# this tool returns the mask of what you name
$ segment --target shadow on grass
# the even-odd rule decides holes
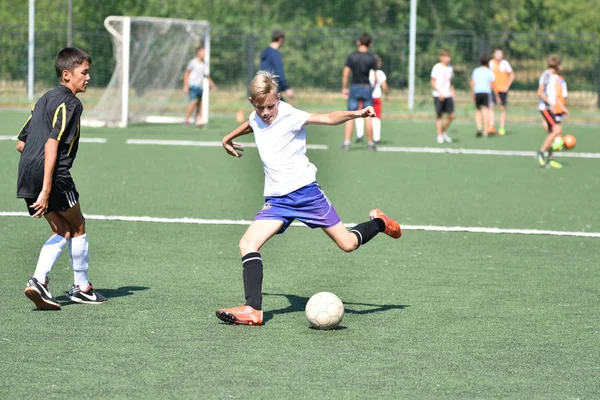
[[[149,287],[139,286],[124,286],[115,289],[101,288],[95,289],[99,293],[106,297],[110,300],[112,298],[122,297],[127,296],[134,295],[136,291],[141,291],[150,289]],[[63,307],[67,305],[78,304],[70,301],[66,296],[67,295],[62,295],[55,298]]]
[[[263,319],[265,322],[271,319],[276,315],[294,312],[303,312],[309,299],[308,297],[287,294],[263,293],[264,296],[279,296],[286,297],[290,303],[287,307],[276,310],[263,311]],[[403,309],[411,306],[408,305],[374,304],[369,303],[349,302],[343,301],[346,314],[356,314],[360,315],[365,314],[369,314],[388,311],[395,309]],[[361,309],[364,307],[369,307],[366,309]],[[354,308],[351,306],[359,306]]]

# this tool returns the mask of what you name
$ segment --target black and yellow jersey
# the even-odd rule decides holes
[[[82,103],[66,86],[60,85],[44,94],[36,103],[29,118],[26,122],[18,135],[18,139],[26,143],[19,160],[17,187],[17,198],[36,198],[42,189],[43,183],[45,151],[45,145],[49,137],[59,142],[57,158],[53,178],[52,193],[62,193],[76,188],[69,172],[77,153],[80,133],[80,118],[83,111]]]

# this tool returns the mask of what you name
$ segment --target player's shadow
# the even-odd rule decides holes
[[[140,286],[123,286],[115,289],[104,288],[100,288],[94,289],[99,293],[108,298],[109,300],[113,298],[122,297],[127,296],[134,295],[136,291],[150,290],[150,287]],[[77,304],[70,301],[64,294],[55,298],[63,307],[69,305],[73,304]]]
[[[274,310],[264,311],[263,316],[263,321],[265,322],[273,318],[275,315],[296,312],[303,312],[309,299],[308,297],[299,296],[290,294],[263,293],[264,296],[277,296],[286,297],[290,304],[286,307]],[[409,305],[377,304],[354,302],[348,302],[344,301],[345,314],[357,314],[359,315],[383,312],[395,309],[403,309],[411,306]],[[352,306],[359,306],[353,308]]]

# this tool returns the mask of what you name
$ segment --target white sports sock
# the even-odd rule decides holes
[[[373,130],[373,138],[375,142],[379,142],[381,138],[381,119],[379,118],[372,118]]]
[[[86,235],[85,233],[84,235],[72,238],[69,245],[74,275],[74,284],[79,286],[83,290],[87,289],[89,284],[88,277],[88,243]]]
[[[364,119],[362,118],[359,118],[355,119],[356,134],[357,138],[362,138],[364,135]]]
[[[43,246],[40,252],[35,272],[33,276],[35,278],[42,284],[46,282],[47,276],[52,269],[58,259],[67,240],[61,236],[56,234],[51,236]]]

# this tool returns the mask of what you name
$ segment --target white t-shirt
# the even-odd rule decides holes
[[[382,96],[382,91],[381,87],[382,83],[386,81],[388,79],[387,78],[385,74],[382,70],[373,71],[375,70],[370,70],[369,77],[369,82],[370,80],[371,87],[373,87],[372,97],[375,98],[381,98]],[[377,80],[376,85],[374,81],[375,74],[376,72]]]
[[[434,66],[431,73],[431,78],[434,78],[436,81],[436,87],[440,89],[441,93],[444,97],[448,98],[452,96],[451,87],[451,80],[453,76],[453,69],[451,65],[444,66],[443,64],[437,62]],[[432,93],[434,97],[439,97],[440,93],[434,89]]]
[[[190,71],[188,78],[188,82],[189,86],[196,86],[202,88],[204,79],[204,77],[208,75],[206,65],[204,62],[200,61],[199,62],[197,58],[193,58],[188,64],[186,70]]]
[[[568,96],[567,86],[565,80],[557,74],[549,70],[545,70],[541,75],[539,81],[539,85],[544,87],[544,92],[551,104],[547,104],[539,97],[539,110],[544,111],[546,108],[554,113],[562,113],[562,108],[557,109],[557,99],[564,105],[564,101]]]
[[[280,101],[277,117],[270,125],[264,122],[254,111],[250,114],[249,121],[254,133],[256,143],[263,165],[265,175],[264,196],[283,196],[315,181],[317,168],[311,163],[306,155],[306,136],[305,123],[311,114],[294,108],[286,102]]]

